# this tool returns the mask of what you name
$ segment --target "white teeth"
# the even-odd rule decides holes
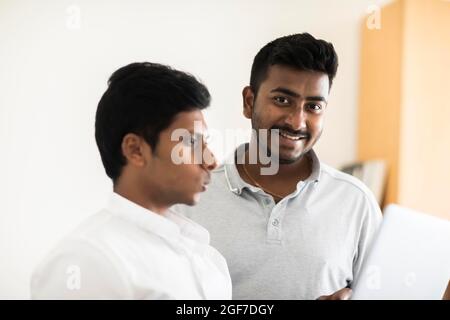
[[[284,132],[279,132],[280,135],[288,139],[295,141],[297,141],[301,139],[301,137],[298,137],[290,135]]]

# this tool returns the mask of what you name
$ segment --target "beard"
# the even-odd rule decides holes
[[[252,129],[256,131],[256,140],[259,150],[265,150],[268,157],[272,158],[276,158],[280,164],[292,164],[301,160],[313,147],[322,135],[323,127],[314,138],[309,130],[305,129],[300,130],[296,130],[288,126],[284,125],[273,125],[267,133],[269,135],[269,131],[273,129],[283,130],[288,132],[295,136],[305,136],[304,145],[305,147],[298,156],[283,156],[280,152],[279,142],[278,145],[278,152],[270,148],[272,136],[267,136],[266,137],[265,141],[260,141],[260,137],[259,133],[261,120],[259,116],[255,111],[255,100],[254,102],[254,107],[252,111],[252,117],[251,119]],[[253,140],[253,134],[252,137]]]
[[[304,140],[304,144],[305,148],[297,155],[289,156],[285,154],[282,151],[279,145],[279,143],[277,144],[278,150],[271,150],[272,142],[271,144],[272,135],[273,131],[270,131],[270,136],[268,132],[266,139],[260,139],[259,130],[261,129],[256,129],[254,125],[252,130],[255,130],[256,134],[255,138],[258,146],[258,150],[262,150],[263,153],[267,154],[267,156],[273,159],[276,158],[279,164],[286,164],[286,165],[295,163],[299,161],[306,155],[310,152],[317,141],[318,141],[322,134],[323,130],[320,130],[317,136],[313,137],[310,133],[305,130],[301,132],[297,131],[296,134],[302,134],[308,136]],[[290,129],[285,127],[274,126],[270,129],[286,130],[286,131],[294,133],[294,131]]]

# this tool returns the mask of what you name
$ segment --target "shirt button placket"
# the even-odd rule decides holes
[[[276,211],[278,211],[274,208],[269,217],[268,226],[268,236],[269,240],[278,241],[282,240],[281,239],[281,230],[280,226],[281,222]]]

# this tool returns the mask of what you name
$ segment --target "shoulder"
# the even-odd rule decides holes
[[[359,179],[351,175],[338,170],[326,164],[321,163],[321,177],[330,187],[337,188],[344,188],[346,191],[351,193],[351,194],[363,196],[375,201],[373,194],[369,188]]]
[[[321,164],[321,176],[322,192],[326,194],[333,194],[336,201],[339,201],[349,208],[352,208],[352,212],[359,215],[362,221],[367,220],[373,221],[378,225],[381,221],[382,215],[380,207],[373,193],[362,181],[355,177],[346,173],[340,171],[325,164]]]
[[[50,252],[49,256],[52,256],[69,252],[73,254],[81,255],[87,253],[94,252],[106,252],[104,243],[108,243],[107,239],[111,239],[113,235],[117,235],[117,231],[121,222],[106,210],[101,210],[85,219],[56,244]]]

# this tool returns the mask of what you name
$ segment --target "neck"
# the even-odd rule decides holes
[[[152,194],[149,190],[142,191],[143,189],[138,187],[138,183],[131,183],[119,179],[113,187],[113,191],[118,194],[136,204],[160,215],[164,215],[170,206],[171,205],[155,200],[158,199],[157,195]]]

